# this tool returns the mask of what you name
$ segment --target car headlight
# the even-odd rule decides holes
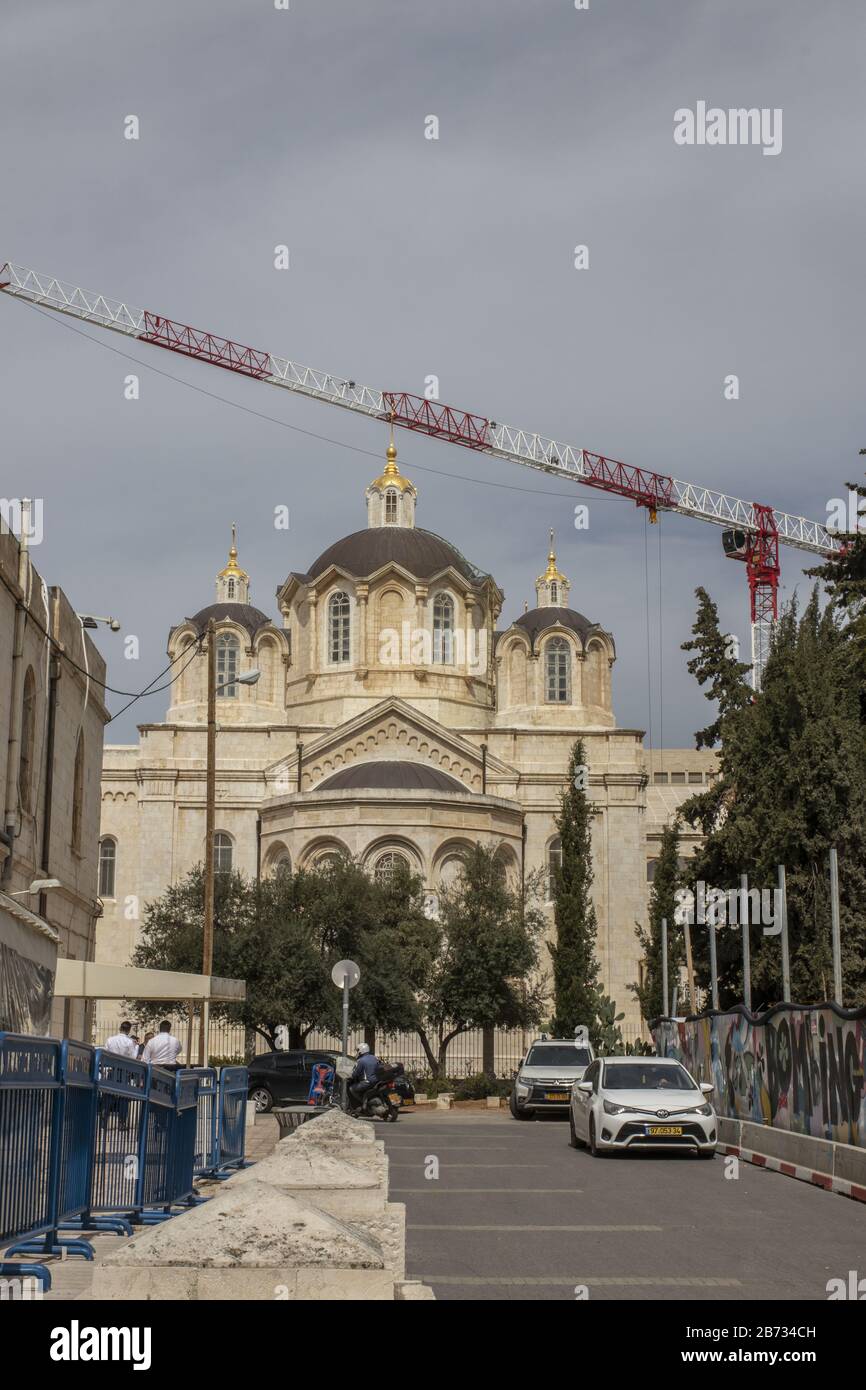
[[[603,1103],[604,1112],[609,1115],[618,1115],[626,1112],[627,1107],[619,1104],[613,1103],[605,1099]]]
[[[697,1107],[695,1112],[706,1117],[710,1117],[714,1114],[713,1109],[709,1104],[704,1104],[698,1107]]]
[[[530,1088],[530,1084],[519,1076],[517,1077],[516,1084],[516,1090],[523,1092],[528,1092]]]

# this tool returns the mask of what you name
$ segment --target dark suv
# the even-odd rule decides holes
[[[320,1050],[298,1049],[265,1053],[257,1056],[249,1066],[249,1098],[255,1102],[256,1112],[263,1113],[269,1111],[273,1106],[287,1103],[298,1104],[307,1102],[311,1083],[313,1066],[318,1063],[333,1066],[339,1054]]]

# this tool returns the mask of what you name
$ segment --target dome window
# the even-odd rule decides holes
[[[231,836],[227,832],[218,831],[214,837],[214,874],[231,874],[233,866],[233,844]]]
[[[386,524],[396,524],[398,520],[398,497],[396,489],[392,488],[388,488],[385,493],[385,520]]]
[[[332,595],[329,602],[329,647],[330,661],[335,664],[350,662],[350,644],[351,638],[350,615],[350,602],[347,594],[341,591]]]
[[[454,603],[450,596],[444,593],[438,593],[434,602],[433,625],[433,663],[450,665],[453,661],[454,618]]]
[[[571,703],[571,657],[568,643],[560,636],[547,642],[545,649],[546,696],[547,703]]]
[[[239,667],[240,647],[238,639],[230,633],[222,633],[217,637],[216,654],[216,680],[217,692],[221,698],[237,698],[238,688],[236,683]]]
[[[384,885],[388,885],[399,871],[404,870],[408,871],[410,866],[406,856],[396,851],[387,851],[378,857],[375,863],[374,876],[377,882]]]

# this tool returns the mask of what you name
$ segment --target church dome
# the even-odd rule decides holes
[[[468,788],[457,779],[428,764],[401,760],[387,759],[382,761],[358,763],[344,768],[326,778],[315,787],[313,791],[332,791],[348,789],[381,789],[420,790],[467,793]]]
[[[252,605],[236,602],[217,602],[206,607],[187,620],[193,624],[200,635],[206,630],[208,622],[212,617],[217,623],[223,621],[235,622],[246,629],[252,636],[262,626],[271,622],[270,618],[260,610]]]
[[[577,634],[583,643],[592,631],[602,631],[599,625],[587,619],[584,615],[573,609],[553,606],[545,606],[530,610],[519,617],[513,625],[522,628],[527,634],[533,647],[539,634],[544,630],[555,625],[564,626]]]
[[[435,534],[419,528],[393,527],[376,527],[355,532],[334,543],[315,560],[304,579],[307,583],[316,579],[333,564],[360,578],[371,575],[388,563],[397,563],[418,579],[428,579],[451,566],[468,581],[475,583],[486,577],[451,544]]]

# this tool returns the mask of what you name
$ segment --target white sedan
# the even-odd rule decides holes
[[[686,1069],[674,1059],[627,1057],[597,1058],[572,1089],[569,1111],[571,1147],[589,1147],[594,1157],[631,1148],[683,1148],[696,1151],[703,1158],[714,1158],[717,1135],[716,1115],[708,1098],[713,1092],[713,1085],[696,1083]]]

